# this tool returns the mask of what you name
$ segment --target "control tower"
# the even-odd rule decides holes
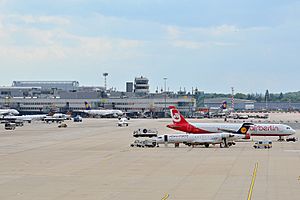
[[[140,76],[142,77],[136,77],[134,83],[134,92],[137,93],[149,93],[149,81],[146,77]]]

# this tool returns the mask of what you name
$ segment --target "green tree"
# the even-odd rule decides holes
[[[266,102],[270,100],[270,95],[268,90],[266,90],[265,94],[265,98],[264,99]]]
[[[279,100],[282,100],[284,97],[282,91],[279,96]]]

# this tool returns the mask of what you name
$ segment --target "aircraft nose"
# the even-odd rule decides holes
[[[297,132],[293,129],[291,129],[292,136],[293,135]]]

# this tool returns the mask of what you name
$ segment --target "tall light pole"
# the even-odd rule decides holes
[[[231,99],[232,109],[234,112],[234,87],[231,87],[232,94]]]
[[[105,92],[107,89],[107,78],[106,78],[108,75],[108,73],[103,73],[104,78],[104,82]]]
[[[165,118],[166,116],[166,109],[167,111],[166,106],[166,101],[167,95],[166,86],[167,78],[166,77],[162,79],[164,79],[164,94],[165,92],[164,97],[164,102],[165,100],[164,104],[165,104],[164,112]]]

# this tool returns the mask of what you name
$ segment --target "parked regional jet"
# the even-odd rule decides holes
[[[211,144],[220,144],[220,147],[228,147],[235,144],[235,141],[239,139],[250,139],[250,135],[248,133],[249,128],[254,124],[251,123],[244,123],[240,128],[239,130],[235,132],[231,131],[230,132],[224,131],[220,133],[202,134],[174,134],[159,136],[156,139],[156,143],[158,144],[179,143],[183,143],[189,146],[194,145],[203,145],[207,148]]]
[[[242,124],[219,123],[193,123],[187,122],[183,116],[180,113],[174,106],[169,106],[170,110],[173,121],[173,124],[170,124],[166,126],[170,128],[188,133],[196,134],[213,133],[219,133],[225,130],[232,131],[236,131],[240,128]],[[249,130],[249,134],[253,136],[279,136],[280,140],[282,137],[291,135],[295,134],[295,130],[293,130],[290,126],[282,124],[254,124],[254,126],[251,126]]]
[[[0,116],[13,115],[17,115],[20,113],[15,109],[0,109]]]
[[[124,114],[121,110],[107,109],[99,110],[101,109],[91,109],[91,106],[87,103],[89,102],[84,102],[85,104],[86,110],[80,111],[87,114],[90,116],[95,117],[106,117],[111,116],[115,117],[122,116]]]
[[[228,108],[227,105],[227,101],[225,101],[219,106],[221,107],[210,107],[209,110],[209,117],[225,117],[229,115],[231,111],[232,110]]]

